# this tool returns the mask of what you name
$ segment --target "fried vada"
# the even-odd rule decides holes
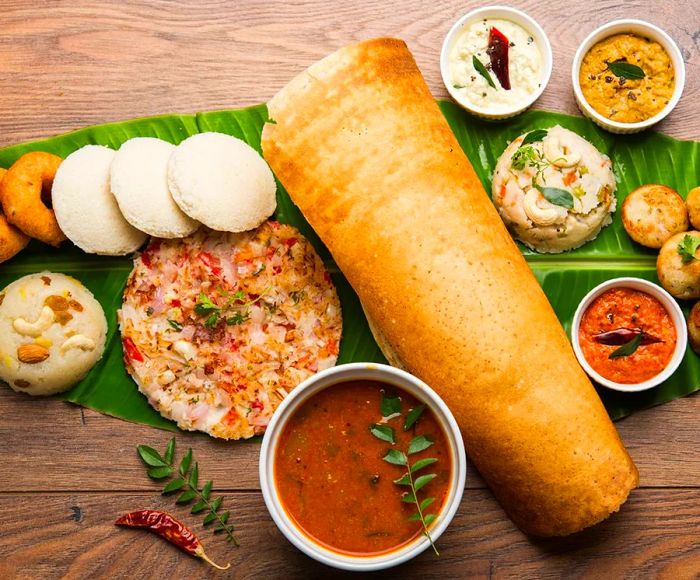
[[[675,234],[686,231],[689,225],[687,208],[684,201],[678,193],[667,186],[655,184],[649,184],[640,187],[631,192],[623,202],[621,213],[623,225],[629,236],[636,242],[646,247],[653,248],[661,248],[668,239]]]
[[[49,153],[36,151],[28,153],[20,157],[9,169],[0,184],[0,201],[7,220],[28,236],[57,247],[66,239],[56,219],[53,209],[44,201],[43,194],[50,192],[57,169],[63,160],[59,157]]]
[[[9,260],[27,246],[30,238],[9,223],[4,215],[0,211],[0,263]],[[0,185],[7,170],[0,168]]]

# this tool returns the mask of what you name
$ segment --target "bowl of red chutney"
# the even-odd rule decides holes
[[[625,392],[640,392],[654,387],[665,381],[676,371],[684,356],[687,344],[687,326],[681,309],[673,297],[658,285],[640,278],[624,277],[610,280],[598,285],[585,296],[575,312],[571,332],[573,348],[579,362],[588,375],[597,383],[608,388]]]
[[[262,443],[259,466],[261,487],[266,506],[278,528],[291,543],[309,556],[327,565],[347,570],[366,572],[395,566],[427,550],[437,553],[441,547],[438,540],[456,513],[465,484],[466,458],[460,431],[449,409],[434,391],[418,378],[400,369],[373,363],[344,364],[320,372],[296,387],[277,409],[268,426]]]

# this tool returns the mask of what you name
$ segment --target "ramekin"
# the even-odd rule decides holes
[[[274,458],[279,437],[290,417],[310,397],[326,388],[339,383],[357,380],[375,380],[395,386],[410,393],[431,410],[445,432],[450,449],[453,469],[448,496],[435,522],[429,530],[434,542],[441,536],[455,515],[462,497],[466,479],[466,457],[461,434],[452,413],[436,393],[422,381],[407,372],[386,365],[370,363],[353,363],[334,367],[316,374],[299,385],[283,401],[274,414],[266,430],[260,452],[259,471],[260,483],[265,503],[275,523],[284,536],[295,546],[310,557],[329,566],[352,571],[367,572],[396,566],[418,555],[430,546],[429,540],[422,535],[395,551],[367,557],[352,556],[335,552],[317,543],[303,532],[287,514],[282,504],[275,485]]]
[[[504,120],[515,116],[529,108],[541,95],[545,89],[551,76],[553,59],[551,45],[547,36],[542,27],[532,18],[522,11],[506,6],[495,5],[479,8],[469,12],[456,21],[447,34],[443,42],[440,58],[440,66],[442,79],[451,97],[468,112],[478,117],[493,120]],[[540,87],[526,100],[509,110],[501,112],[492,112],[485,108],[478,107],[466,100],[454,89],[449,67],[449,56],[455,43],[466,28],[476,21],[489,18],[508,20],[520,26],[531,34],[542,55],[543,72]]]
[[[576,102],[582,113],[602,128],[612,133],[621,134],[629,134],[639,132],[648,128],[662,120],[674,109],[680,98],[685,84],[685,66],[682,55],[677,45],[668,34],[656,26],[645,21],[633,19],[624,19],[610,22],[596,29],[588,35],[579,47],[575,55],[572,66],[572,83]],[[579,81],[579,73],[582,61],[587,52],[598,42],[616,34],[629,33],[648,38],[659,43],[668,54],[674,67],[675,77],[675,85],[673,94],[667,105],[656,115],[646,120],[634,123],[625,123],[608,119],[596,111],[585,99]]]
[[[677,369],[681,363],[685,354],[687,343],[687,327],[685,318],[681,309],[673,297],[661,287],[644,279],[633,277],[622,277],[609,280],[593,288],[581,301],[574,315],[571,332],[571,338],[574,351],[579,362],[588,375],[596,382],[610,389],[625,392],[639,392],[653,388],[668,379]],[[633,384],[618,383],[605,378],[592,368],[584,356],[579,341],[579,330],[582,317],[586,310],[595,299],[609,289],[621,287],[628,288],[644,292],[656,298],[667,310],[675,327],[677,339],[675,350],[669,363],[658,375],[641,383]]]

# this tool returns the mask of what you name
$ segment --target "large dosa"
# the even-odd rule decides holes
[[[388,356],[424,380],[442,396],[461,425],[467,451],[506,511],[523,531],[536,535],[566,535],[596,523],[618,509],[638,482],[638,474],[590,381],[579,367],[566,336],[546,298],[495,211],[473,169],[443,117],[404,42],[380,38],[344,48],[316,64],[290,82],[268,103],[271,122],[264,126],[262,141],[264,155],[293,199],[325,244],[361,299]]]

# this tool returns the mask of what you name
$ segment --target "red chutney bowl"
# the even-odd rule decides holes
[[[664,382],[676,371],[684,356],[687,344],[687,328],[685,318],[677,302],[661,287],[644,279],[629,277],[622,277],[607,281],[597,286],[584,297],[575,312],[571,332],[572,345],[578,361],[589,376],[597,383],[614,390],[626,392],[638,392],[650,389]],[[636,347],[630,354],[618,350],[625,344]],[[635,338],[639,331],[643,331],[640,338]],[[639,344],[630,345],[633,339]]]

